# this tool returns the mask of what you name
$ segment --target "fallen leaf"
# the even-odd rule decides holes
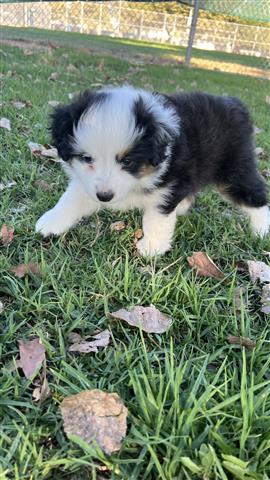
[[[270,176],[270,169],[263,169],[261,172],[261,173],[265,178],[269,178]]]
[[[78,70],[79,69],[72,64],[69,64],[66,68],[67,71],[70,72],[77,72]]]
[[[51,101],[48,101],[48,105],[50,105],[52,107],[57,107],[61,102],[53,100],[49,100]]]
[[[228,342],[231,344],[238,344],[244,346],[248,349],[251,350],[255,348],[256,346],[256,342],[247,337],[245,337],[229,335],[227,338]]]
[[[11,181],[6,184],[0,183],[0,191],[3,191],[5,189],[10,188],[15,185],[16,185],[16,182],[15,181]]]
[[[143,230],[139,228],[140,229],[137,229],[134,233],[134,237],[135,243],[140,239],[143,237]]]
[[[248,260],[250,261],[247,261],[248,267],[249,272],[252,283],[255,283],[258,278],[261,282],[270,282],[270,268],[265,262]]]
[[[72,338],[73,344],[69,348],[69,352],[75,352],[88,353],[93,352],[98,353],[98,347],[104,347],[108,346],[110,338],[110,334],[109,330],[105,330],[95,335],[89,336],[83,338],[77,333],[68,339]],[[88,341],[85,339],[93,337],[92,341]]]
[[[16,364],[22,369],[25,376],[28,379],[32,378],[36,371],[42,364],[45,359],[45,353],[46,351],[39,338],[35,338],[35,339],[28,341],[19,340],[20,359]]]
[[[125,223],[122,221],[117,221],[113,223],[110,226],[111,233],[112,232],[120,232],[124,230],[125,228]]]
[[[0,314],[2,314],[4,310],[4,305],[2,301],[0,301]]]
[[[24,211],[28,208],[29,208],[28,206],[23,204],[23,205],[18,206],[20,207],[12,207],[10,210],[11,212],[16,214],[19,213],[23,212]]]
[[[261,147],[256,147],[255,150],[255,155],[258,157],[260,157],[264,155],[264,149]]]
[[[34,183],[34,186],[44,191],[48,191],[51,190],[52,186],[52,184],[45,181],[46,180],[41,179],[40,180],[36,180]]]
[[[172,321],[168,316],[161,313],[154,305],[150,305],[149,307],[137,306],[134,307],[129,310],[121,309],[117,311],[110,314],[113,318],[125,321],[132,326],[141,327],[144,332],[151,333],[163,333],[168,330],[171,325]]]
[[[18,109],[22,109],[26,107],[26,103],[24,102],[18,101],[14,101],[13,103],[14,107]]]
[[[11,127],[10,120],[4,117],[3,116],[0,120],[0,127],[8,130],[9,132],[11,129]]]
[[[58,153],[56,148],[52,147],[49,145],[43,145],[38,143],[32,142],[28,142],[28,144],[27,144],[30,149],[31,153],[35,156],[40,157],[45,157],[53,159],[57,159],[58,157]]]
[[[48,80],[52,81],[56,81],[59,77],[59,73],[57,72],[52,72],[48,78]]]
[[[2,239],[2,243],[4,246],[8,246],[13,241],[14,233],[14,228],[10,228],[5,224],[2,225],[0,233],[0,238]]]
[[[255,135],[260,134],[263,130],[254,125],[253,130],[254,128],[254,133]]]
[[[43,370],[42,372],[39,380],[35,382],[36,387],[33,391],[32,396],[34,400],[35,401],[39,402],[39,404],[43,403],[50,395],[51,394],[49,386],[46,375],[46,360],[44,360],[43,365]]]
[[[262,302],[261,312],[262,312],[268,315],[269,313],[270,315],[270,283],[267,284],[262,287],[262,293],[261,304]]]
[[[187,258],[188,263],[191,268],[195,266],[196,272],[199,276],[212,277],[216,278],[221,279],[225,278],[225,274],[219,269],[206,253],[202,252],[193,252],[192,256]]]
[[[270,104],[270,96],[266,96],[265,99],[266,103]]]
[[[242,308],[242,307],[246,305],[245,299],[243,297],[245,293],[245,288],[242,286],[237,286],[234,292],[234,300],[235,308],[236,312],[241,312]]]
[[[50,395],[51,394],[48,382],[46,377],[45,377],[41,385],[37,387],[34,389],[32,394],[34,401],[38,401],[40,404],[44,402]]]
[[[75,99],[73,98],[77,95],[75,91],[74,93],[68,93],[68,97],[70,100]]]
[[[105,63],[104,59],[101,59],[98,65],[97,69],[100,71],[102,71],[104,67]]]
[[[64,422],[64,430],[67,435],[77,435],[90,445],[95,440],[103,451],[108,455],[120,449],[122,440],[126,436],[127,424],[127,415],[128,411],[119,396],[115,393],[108,393],[97,389],[95,390],[87,390],[65,398],[60,405],[61,412]]]
[[[11,272],[14,273],[17,278],[22,278],[26,275],[30,273],[37,275],[39,275],[41,274],[41,270],[39,265],[37,263],[31,262],[27,264],[20,264],[11,268]]]

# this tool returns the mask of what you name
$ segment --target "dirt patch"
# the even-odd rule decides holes
[[[44,44],[41,42],[36,41],[20,40],[5,39],[1,38],[1,43],[12,47],[16,47],[22,49],[25,55],[29,55],[40,52],[47,52],[52,50],[58,47],[49,43]]]

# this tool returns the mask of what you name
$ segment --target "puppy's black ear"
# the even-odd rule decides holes
[[[52,141],[53,145],[57,148],[59,156],[65,161],[67,161],[71,159],[73,155],[73,124],[74,126],[73,105],[68,105],[66,106],[62,106],[56,107],[54,111],[51,115],[51,122],[50,126],[52,137]]]
[[[157,166],[165,160],[166,156],[166,148],[168,144],[172,139],[173,133],[170,124],[163,121],[167,118],[170,119],[170,115],[163,115],[163,108],[165,111],[166,107],[162,102],[162,98],[159,94],[153,93],[153,99],[146,103],[141,96],[135,103],[134,106],[135,124],[137,129],[142,132],[141,142],[142,141],[149,146],[149,157],[153,166]],[[159,101],[157,97],[161,98]]]
[[[56,107],[51,116],[51,120],[50,127],[52,135],[52,140],[53,144],[57,149],[60,157],[65,161],[70,160],[74,154],[74,129],[78,124],[79,120],[83,113],[89,109],[92,105],[97,104],[105,100],[106,94],[105,92],[86,91],[81,94],[69,105]]]

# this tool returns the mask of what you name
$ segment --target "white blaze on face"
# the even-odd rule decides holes
[[[120,165],[116,160],[116,155],[129,149],[132,145],[139,134],[135,126],[135,119],[132,112],[134,101],[138,97],[138,93],[128,88],[122,88],[110,91],[106,91],[107,96],[98,103],[93,105],[81,118],[77,126],[74,130],[75,145],[75,149],[92,157],[94,163],[89,165],[76,159],[73,160],[72,165],[75,172],[82,182],[89,195],[96,199],[96,192],[111,190],[114,194],[115,201],[125,196],[129,190],[133,188],[137,181],[133,176],[122,170]]]

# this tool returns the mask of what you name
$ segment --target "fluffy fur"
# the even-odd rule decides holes
[[[120,210],[139,208],[144,211],[143,222],[144,237],[137,244],[139,252],[144,255],[162,254],[170,249],[177,215],[185,215],[197,192],[207,185],[215,185],[223,196],[240,206],[249,216],[254,233],[264,236],[269,230],[269,215],[265,183],[257,170],[254,156],[253,129],[247,108],[235,97],[221,97],[200,93],[179,94],[168,96],[127,87],[120,87],[94,92],[85,92],[71,104],[57,107],[53,113],[51,127],[53,140],[70,180],[68,188],[54,208],[43,215],[37,222],[36,231],[45,236],[52,234],[60,235],[68,230],[82,218],[91,214],[101,208]]]

